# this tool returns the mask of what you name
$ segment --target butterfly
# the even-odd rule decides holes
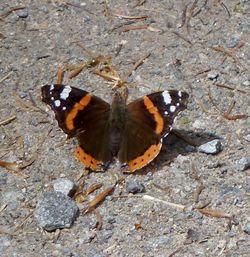
[[[119,162],[131,172],[142,168],[152,161],[159,153],[161,149],[163,138],[167,136],[170,132],[175,119],[179,113],[187,107],[188,97],[188,93],[176,90],[161,91],[149,94],[127,104],[124,96],[118,90],[114,95],[111,104],[88,92],[77,88],[58,84],[46,85],[42,87],[42,100],[51,107],[54,112],[60,128],[67,134],[69,138],[76,137],[79,143],[75,151],[75,155],[79,161],[92,170],[99,170],[107,166],[114,158],[118,158]]]

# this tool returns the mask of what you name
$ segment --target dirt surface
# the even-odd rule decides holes
[[[0,3],[0,135],[0,157],[2,161],[30,164],[17,173],[0,167],[1,196],[0,225],[0,256],[86,256],[90,257],[119,256],[249,256],[250,249],[249,226],[250,219],[249,202],[249,170],[238,171],[235,163],[243,157],[250,156],[249,141],[250,127],[249,118],[234,115],[250,115],[250,1],[242,1],[81,1],[76,0],[64,1],[2,1]],[[117,166],[112,166],[104,173],[91,173],[85,176],[85,189],[94,183],[103,183],[103,188],[89,196],[88,201],[103,189],[114,185],[118,175],[125,177],[125,182],[115,188],[113,195],[109,196],[98,208],[103,224],[100,230],[96,228],[98,217],[93,213],[79,216],[71,228],[50,233],[40,230],[33,216],[33,212],[43,193],[52,190],[52,181],[63,176],[75,182],[83,172],[83,166],[74,158],[73,151],[77,144],[74,140],[66,141],[66,136],[58,127],[52,112],[41,101],[41,85],[55,83],[57,70],[62,63],[78,64],[89,59],[81,44],[98,55],[112,56],[112,63],[123,79],[129,82],[130,100],[161,89],[182,89],[190,94],[188,109],[182,113],[175,126],[184,137],[199,145],[218,137],[224,148],[219,154],[209,155],[199,152],[179,138],[173,135],[166,138],[162,151],[154,161],[141,171],[127,175],[122,174]],[[92,92],[110,102],[112,84],[97,76],[88,68],[71,81],[65,77],[64,83]],[[126,187],[136,182],[144,185],[145,192],[132,195],[127,193]],[[137,61],[147,53],[151,55],[128,77],[127,75]],[[196,207],[206,206],[210,209],[210,217],[198,211]],[[227,111],[234,100],[236,104],[228,116]],[[154,200],[146,199],[145,195],[153,196]],[[26,7],[16,11],[11,7]],[[161,203],[155,199],[167,201]]]

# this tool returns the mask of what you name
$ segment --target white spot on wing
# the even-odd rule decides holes
[[[164,138],[169,135],[169,133],[167,133],[163,136]]]
[[[70,88],[72,87],[67,86],[65,87],[64,88],[60,95],[60,99],[66,100],[68,97],[72,89]]]
[[[180,103],[175,104],[177,105],[178,108],[180,105]]]
[[[171,102],[171,97],[168,91],[164,91],[162,94],[165,104],[170,104]]]
[[[165,111],[164,114],[167,115],[168,115],[168,111]]]
[[[179,90],[178,95],[181,99],[182,95],[182,92],[180,91]]]
[[[51,100],[54,101],[54,97],[51,97]]]
[[[53,83],[50,87],[50,91],[53,91],[54,89],[54,85]]]
[[[173,105],[170,106],[170,111],[173,112],[176,110],[176,107]]]
[[[57,100],[54,102],[56,107],[59,107],[61,104],[60,100]]]
[[[62,109],[62,110],[66,110],[66,109],[65,105]]]

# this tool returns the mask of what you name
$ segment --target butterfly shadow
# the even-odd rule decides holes
[[[196,132],[189,130],[190,131],[182,130],[173,130],[165,139],[164,137],[162,148],[158,156],[147,166],[142,169],[135,172],[135,174],[140,175],[144,175],[150,172],[155,172],[161,170],[162,166],[170,165],[176,158],[179,155],[187,156],[191,153],[199,151],[197,149],[199,146],[215,139],[220,139],[222,138],[210,132]]]

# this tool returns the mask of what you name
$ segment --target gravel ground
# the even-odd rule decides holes
[[[239,0],[161,1],[81,1],[77,0],[61,1],[1,0],[0,7],[0,161],[17,162],[26,167],[17,172],[0,167],[1,200],[0,211],[0,256],[72,256],[76,257],[134,256],[250,256],[250,216],[249,205],[250,185],[249,181],[250,133],[249,117],[240,116],[250,114],[250,1]],[[220,147],[211,154],[205,151],[217,146],[219,142],[202,147],[202,151],[188,144],[174,134],[166,138],[162,151],[154,161],[141,171],[123,175],[115,165],[104,173],[91,173],[84,176],[84,189],[95,183],[102,183],[103,187],[87,197],[88,202],[105,188],[113,186],[117,178],[116,174],[124,176],[125,182],[116,186],[114,192],[97,208],[99,215],[92,212],[85,215],[79,214],[71,227],[49,232],[42,229],[33,214],[38,202],[53,192],[53,183],[60,178],[66,178],[77,184],[77,180],[84,170],[72,154],[77,142],[73,140],[66,141],[66,136],[58,127],[52,113],[41,101],[41,86],[55,82],[57,70],[61,64],[78,64],[87,60],[88,56],[81,45],[96,53],[112,57],[113,65],[123,78],[129,80],[130,100],[158,90],[174,88],[186,91],[190,94],[188,109],[182,113],[175,126],[179,133],[199,146],[213,140],[219,141]],[[85,70],[71,81],[65,77],[64,83],[92,92],[109,102],[112,86],[89,70]],[[140,67],[127,77],[135,62],[148,53],[151,54]],[[130,19],[146,15],[145,19]],[[101,216],[102,228],[97,228]],[[59,199],[67,198],[57,192]],[[81,210],[85,204],[78,204]],[[25,7],[18,10],[12,7]],[[196,209],[203,206],[207,209]],[[233,110],[228,113],[231,105]]]

